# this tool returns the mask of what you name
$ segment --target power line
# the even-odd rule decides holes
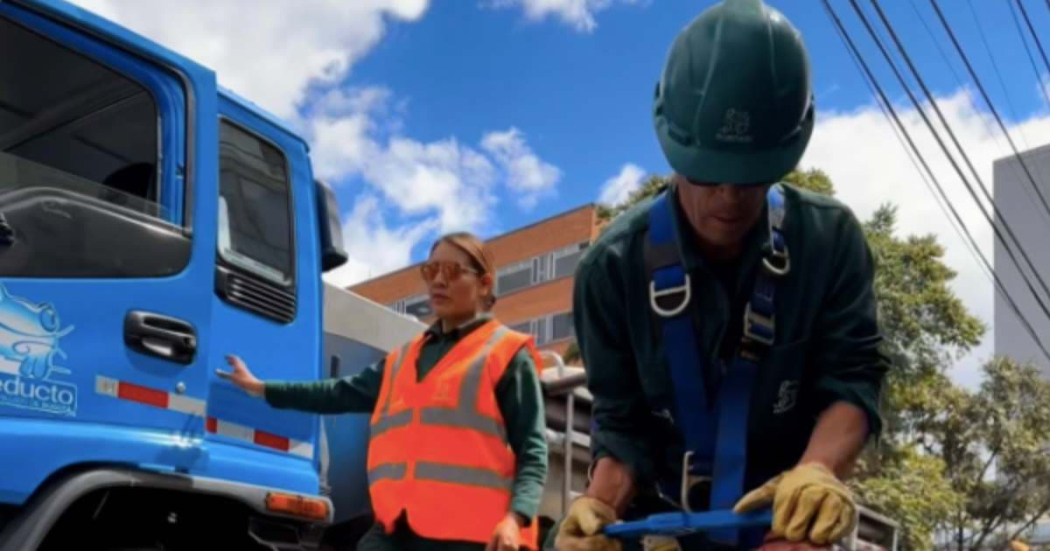
[[[1019,120],[1016,109],[1004,81],[1000,70],[972,4],[972,0],[968,0],[967,5],[976,25],[989,58],[995,70],[998,80],[1003,92],[1007,99],[1013,118]],[[914,0],[909,0],[914,12],[939,52],[943,61],[950,69],[960,89],[964,89],[966,86],[946,53],[923,15],[918,8]],[[964,93],[967,102],[981,121],[998,146],[1002,148],[1001,142],[988,118],[977,106],[971,94]],[[1028,141],[1023,128],[1019,126],[1022,142],[1027,150],[1029,148]],[[1025,192],[1033,202],[1038,202],[1029,187],[1025,186]],[[1019,180],[1024,177],[1016,165],[1010,165]],[[1043,175],[1037,163],[1036,172],[1039,182],[1043,181]],[[1043,213],[1050,222],[1050,210]]]
[[[1018,111],[1007,86],[1006,86],[998,63],[984,31],[980,20],[973,6],[973,0],[967,0],[967,6],[980,36],[985,50],[991,62],[1002,91],[1014,120],[1019,121]],[[1025,48],[1033,67],[1036,67],[1018,22],[1014,16],[1021,41]],[[1031,148],[1022,124],[1018,126],[1018,131],[1026,150]],[[1047,105],[1050,106],[1050,95],[1042,85],[1038,71],[1036,71],[1036,78],[1040,85],[1038,86],[1043,93],[1047,100]],[[1045,182],[1043,174],[1038,162],[1035,166],[1038,182]],[[1011,165],[1016,177],[1021,180],[1017,165]],[[1037,199],[1032,196],[1031,190],[1025,187],[1026,194],[1033,202]],[[1007,4],[1009,10],[1013,16],[1013,9]],[[974,103],[973,105],[975,112],[979,112]],[[997,136],[996,143],[1000,144]],[[994,135],[994,131],[988,132]]]
[[[982,213],[997,235],[1017,267],[1024,281],[1046,316],[1050,320],[1050,310],[1039,293],[1035,290],[1013,252],[1008,241],[1003,236],[995,222],[973,189],[972,185],[943,141],[917,99],[910,89],[858,4],[856,0],[850,0],[851,4],[907,94],[959,176]],[[877,0],[871,1],[902,55],[956,148],[979,184],[997,217],[1026,262],[1032,275],[1040,285],[1045,293],[1050,297],[1050,291],[1001,212],[995,203],[964,149],[959,142],[945,117],[900,40],[881,8]]]
[[[922,24],[927,33],[936,47],[946,65],[951,71],[961,89],[964,85],[963,80],[956,70],[955,65],[951,63],[947,54],[940,43],[936,38],[931,28],[924,17],[919,10],[914,0],[908,0],[917,18]]]
[[[950,223],[954,231],[966,247],[988,281],[994,284],[993,273],[984,264],[980,262],[979,253],[965,237],[965,228],[961,228],[955,218],[950,215],[948,206],[945,205],[944,200],[935,190],[933,185],[927,176],[922,170],[916,157],[905,141],[900,129],[893,123],[889,112],[870,81],[864,77],[864,81],[884,116],[888,120],[897,140],[908,157],[910,162],[935,200],[941,212]],[[953,74],[960,88],[964,87],[962,79],[951,63],[947,54],[936,39],[935,35],[916,5],[915,0],[909,0],[914,12],[922,23],[932,41],[940,53],[942,58]],[[853,52],[847,48],[850,54],[851,59],[858,71],[864,75],[860,64]],[[965,94],[975,112],[979,112],[970,95]],[[991,131],[991,125],[982,118],[987,128]],[[845,40],[840,32],[840,38],[846,46]]]
[[[1047,86],[1044,86],[1042,75],[1036,64],[1035,59],[1029,46],[1027,37],[1021,25],[1015,9],[1012,3],[1006,2],[1016,29],[1022,41],[1024,48],[1037,82],[1039,88],[1042,92],[1047,102],[1048,107],[1050,107],[1050,92],[1047,91]],[[1050,0],[1047,0],[1049,4]]]
[[[995,106],[972,66],[968,58],[957,39],[955,34],[940,8],[935,0],[929,0],[939,19],[949,36],[953,44],[963,61],[967,69],[992,113],[1001,130],[1004,134],[1014,154],[1018,159],[1032,187],[1036,192],[1047,214],[1050,215],[1050,205],[1041,190],[1039,184],[1036,180],[1027,164],[1016,146]],[[890,25],[883,16],[884,23],[888,26]],[[904,49],[897,40],[898,48]],[[983,181],[981,182],[982,188],[984,187]],[[880,16],[883,15],[880,8]],[[909,61],[909,65],[914,68]],[[1034,266],[1031,270],[1035,271]],[[925,86],[922,87],[926,91]],[[1050,291],[1047,291],[1049,296]]]
[[[1046,357],[1050,360],[1050,353],[1017,305],[979,247],[927,162],[900,119],[895,109],[865,61],[828,0],[822,0],[826,12],[835,25],[848,50],[861,70],[870,86],[874,88],[890,116],[903,135],[911,149],[929,176],[956,221],[986,270],[993,277],[996,291],[1005,299],[1013,312]]]
[[[982,25],[973,6],[973,0],[967,0],[967,5],[972,18],[981,38],[982,43],[995,72],[998,82],[1007,101],[1011,114],[1015,120],[1020,120],[1018,112],[1003,78],[1001,70],[988,41]],[[1027,140],[1022,131],[1022,138],[1028,148]],[[1021,36],[1022,42],[1027,45],[1023,36]],[[1048,105],[1050,105],[1050,97],[1047,97]]]
[[[907,85],[903,77],[872,27],[865,14],[855,0],[849,1],[882,54],[923,120],[952,166],[961,179],[980,210],[1018,269],[1022,279],[1046,316],[1050,319],[1050,310],[1032,284],[1013,251],[1008,241],[1003,237],[1002,233],[975,192],[972,185],[958,164],[915,96]],[[949,135],[976,176],[976,172],[951,129],[918,72],[914,70],[914,65],[910,64],[932,105]],[[996,213],[1002,220],[1002,225],[1009,232],[1022,256],[1026,260],[1033,275],[1045,290],[1046,285],[1035,269],[1020,243],[1012,233],[1006,220],[999,212],[994,202],[989,199]],[[901,52],[909,62],[906,51]],[[891,35],[897,37],[890,26]],[[988,195],[987,189],[982,186],[982,190]]]
[[[1048,60],[1047,55],[1030,20],[1027,12],[1022,1],[1020,0],[1016,0],[1017,5],[1037,47],[1037,49],[1040,53],[1045,65],[1046,65],[1048,73],[1050,73],[1050,60]]]

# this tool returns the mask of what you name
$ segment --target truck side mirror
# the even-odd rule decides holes
[[[328,272],[346,263],[348,259],[344,247],[338,202],[333,190],[318,179],[315,183],[317,194],[319,225],[321,249],[321,267],[323,272]]]

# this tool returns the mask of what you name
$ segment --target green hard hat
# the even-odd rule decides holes
[[[678,35],[670,49],[656,92],[654,103],[654,122],[660,145],[671,167],[689,180],[700,183],[747,184],[776,182],[796,167],[811,137],[814,121],[814,108],[808,55],[799,32],[782,14],[758,0],[724,0],[704,11]]]

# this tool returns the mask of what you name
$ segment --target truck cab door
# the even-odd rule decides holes
[[[0,476],[0,496],[19,496],[39,479],[64,466],[89,462],[115,462],[196,473],[207,467],[207,452],[202,446],[212,367],[209,353],[214,279],[214,162],[207,159],[209,137],[214,138],[215,77],[210,71],[72,6],[57,2],[0,2],[0,50],[19,54],[0,57],[0,308],[0,434],[6,440],[17,434],[22,448],[34,451],[17,464],[18,478]]]
[[[224,91],[219,98],[219,169],[217,254],[215,258],[211,321],[214,328],[210,352],[213,364],[224,365],[227,353],[241,357],[257,377],[266,380],[317,380],[321,375],[321,272],[318,201],[304,142],[254,106]],[[206,428],[214,475],[250,483],[261,483],[302,492],[317,493],[320,489],[317,461],[319,420],[317,415],[272,408],[263,401],[249,396],[225,381],[216,379],[210,397]]]

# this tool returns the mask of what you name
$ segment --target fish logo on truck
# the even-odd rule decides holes
[[[0,282],[0,406],[13,407],[60,415],[75,416],[77,404],[77,386],[61,381],[60,377],[70,375],[70,370],[55,364],[56,360],[66,357],[59,345],[59,340],[74,331],[72,326],[62,327],[57,310],[50,303],[38,303],[10,294],[4,285]]]

